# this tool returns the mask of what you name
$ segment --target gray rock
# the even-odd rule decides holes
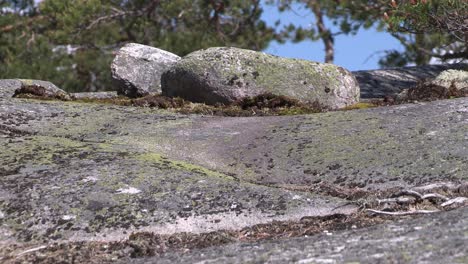
[[[117,98],[118,96],[117,92],[115,91],[108,91],[106,92],[89,92],[75,93],[71,93],[70,96],[74,99],[108,99]]]
[[[442,72],[431,82],[434,84],[445,87],[445,88],[449,89],[452,85],[453,84],[455,88],[459,90],[464,89],[468,89],[468,71],[466,70],[447,70]]]
[[[169,52],[156,48],[134,43],[130,43],[120,49],[112,63],[111,67],[113,80],[114,80],[119,89],[119,94],[131,97],[138,97],[147,95],[150,93],[161,93],[161,74],[165,71],[181,58],[180,57]]]
[[[454,97],[464,97],[468,96],[468,71],[458,70],[446,70],[441,73],[434,79],[422,82],[408,89],[405,89],[398,94],[395,98],[397,102],[414,101],[428,101],[440,99],[446,99]]]
[[[5,80],[0,80],[0,97],[10,97],[15,96],[21,94],[31,94],[39,97],[46,98],[51,98],[58,99],[69,100],[70,98],[69,94],[52,83],[47,81],[26,79],[7,79]]]
[[[203,232],[222,229],[237,229],[254,224],[277,220],[299,219],[304,216],[328,214],[345,200],[312,193],[303,193],[240,181],[231,175],[182,159],[177,155],[167,155],[161,148],[182,150],[176,142],[171,147],[169,135],[182,134],[189,131],[184,129],[199,123],[214,121],[213,125],[222,125],[219,120],[197,116],[182,116],[152,109],[93,104],[80,104],[75,102],[33,101],[10,99],[0,101],[0,198],[9,201],[0,204],[0,211],[5,212],[0,232],[0,245],[11,240],[22,242],[85,240],[120,240],[133,231],[142,230],[165,233],[180,232]],[[214,131],[204,129],[194,136],[200,140],[210,141],[208,134]],[[343,208],[332,212],[351,213],[354,208]],[[219,133],[229,137],[229,131]],[[70,223],[74,228],[65,228]]]
[[[177,114],[155,109],[56,101],[42,101],[0,97],[0,210],[3,214],[0,227],[0,263],[4,256],[11,256],[11,262],[31,262],[27,258],[37,253],[36,261],[47,255],[58,255],[47,247],[56,243],[64,245],[81,240],[83,244],[71,246],[62,257],[74,256],[96,241],[123,241],[133,232],[146,231],[158,234],[171,234],[183,232],[204,233],[226,229],[236,229],[274,221],[299,221],[302,217],[340,214],[349,215],[358,211],[358,205],[350,204],[346,193],[357,190],[377,195],[393,190],[409,189],[426,190],[434,183],[461,188],[468,179],[468,150],[466,146],[468,131],[468,98],[352,111],[344,111],[298,116],[232,118]],[[403,262],[411,251],[416,255],[408,261],[425,262],[432,251],[435,262],[449,263],[466,260],[466,208],[404,222],[394,221],[384,225],[344,231],[330,230],[332,234],[275,242],[259,241],[255,243],[192,251],[193,255],[169,255],[161,257],[161,263],[219,258],[223,262],[261,262],[262,258],[283,263],[311,258],[318,263],[318,254],[337,262],[351,262],[360,259],[359,252],[383,262],[382,251],[388,249],[393,262]],[[121,250],[117,256],[129,256],[129,251]],[[113,248],[104,251],[111,255]],[[127,262],[139,261],[129,258]]]
[[[282,58],[255,51],[233,48],[220,47],[197,51],[190,54],[183,58],[168,71],[163,74],[161,82],[163,94],[172,97],[180,97],[195,102],[201,102],[209,104],[230,103],[245,97],[252,97],[264,93],[270,93],[278,95],[284,95],[305,102],[317,102],[325,107],[333,109],[341,108],[359,102],[359,86],[351,73],[340,67],[330,64],[325,64],[303,60]]]
[[[1,79],[0,82],[0,98],[5,98],[12,97],[14,94],[16,90],[21,88],[21,81],[17,79]]]
[[[357,71],[352,72],[355,76],[361,89],[361,98],[367,99],[370,98],[382,98],[386,96],[394,96],[401,92],[403,89],[407,89],[427,79],[433,79],[442,72],[449,69],[466,70],[468,69],[468,64],[464,63],[460,63],[458,64],[432,65],[394,68],[377,70]]]
[[[51,82],[39,80],[19,79],[21,83],[21,88],[15,91],[15,94],[30,93],[41,97],[48,98],[62,99],[67,100],[71,99],[69,94]]]
[[[430,215],[416,219],[404,220],[388,225],[380,225],[347,231],[329,232],[308,237],[288,239],[259,243],[237,243],[226,246],[208,248],[203,250],[191,251],[185,254],[179,253],[170,253],[159,257],[136,259],[127,259],[121,263],[156,263],[161,264],[184,263],[224,263],[228,264],[241,263],[359,263],[367,264],[382,263],[410,263],[414,264],[425,263],[468,263],[468,250],[466,246],[468,229],[468,207],[460,210]]]

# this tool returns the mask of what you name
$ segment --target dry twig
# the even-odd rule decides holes
[[[399,212],[383,211],[371,209],[366,209],[366,211],[378,214],[388,215],[397,216],[413,215],[420,214],[430,214],[438,212],[441,212],[438,210],[422,210],[404,211]]]

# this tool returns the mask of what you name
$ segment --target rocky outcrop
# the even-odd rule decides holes
[[[466,262],[468,177],[467,123],[468,119],[468,98],[349,111],[341,111],[307,115],[233,118],[178,114],[166,110],[62,101],[17,99],[11,96],[22,85],[20,80],[0,80],[0,263],[110,262],[135,263],[173,263],[200,262],[227,263],[268,262],[275,263],[306,262],[418,263],[425,262],[448,263]],[[386,213],[410,213],[403,219],[397,216],[380,216]],[[431,215],[415,218],[418,213]]]
[[[405,89],[396,96],[396,102],[415,101],[428,101],[452,98],[455,97],[468,97],[468,71],[456,70],[448,70],[439,74],[435,79],[422,82],[408,89]]]
[[[293,263],[360,263],[364,264],[385,263],[404,263],[409,264],[432,263],[467,263],[467,252],[466,248],[468,227],[468,208],[442,214],[430,215],[417,219],[407,219],[396,222],[390,225],[382,225],[339,232],[330,231],[311,236],[260,243],[237,243],[225,246],[212,247],[202,250],[191,251],[185,254],[177,253],[166,254],[161,257],[146,258],[137,260],[127,259],[135,264],[154,263],[164,264],[181,263],[270,263],[274,264]]]
[[[44,98],[51,99],[70,100],[71,98],[69,94],[52,83],[47,81],[38,80],[20,79],[21,85],[20,89],[16,90],[14,97],[23,94],[28,94],[39,97]]]
[[[160,83],[161,74],[165,71],[181,58],[180,57],[169,52],[156,48],[134,43],[130,43],[120,49],[112,63],[111,67],[113,79],[119,89],[119,94],[131,97],[138,97],[147,95],[151,93],[157,93],[161,92],[161,81]]]
[[[47,81],[26,79],[4,79],[0,81],[0,97],[12,97],[22,95],[28,95],[43,98],[56,99],[67,100],[71,99],[68,93],[58,87],[52,83]]]
[[[372,98],[382,98],[386,96],[395,96],[403,90],[412,87],[425,80],[429,80],[433,79],[442,72],[449,69],[464,70],[468,70],[468,64],[464,63],[458,64],[434,65],[395,68],[376,70],[356,71],[352,72],[359,83],[361,90],[361,98],[365,99]]]
[[[305,102],[317,102],[326,108],[335,109],[354,104],[359,101],[359,86],[351,73],[340,67],[330,64],[325,64],[302,60],[283,58],[249,50],[223,47],[219,48],[211,48],[194,52],[183,58],[163,74],[161,82],[163,95],[174,97],[181,97],[190,101],[211,104],[224,104],[231,103],[246,97],[251,97],[261,94],[268,93],[287,96]]]

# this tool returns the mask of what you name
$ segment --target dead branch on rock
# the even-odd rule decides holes
[[[420,192],[428,191],[433,192],[436,190],[443,189],[448,191],[457,192],[464,186],[468,186],[468,182],[463,182],[459,184],[456,184],[452,182],[440,182],[438,183],[434,183],[422,186],[414,187],[413,190]]]
[[[430,194],[426,194],[422,196],[423,201],[424,200],[426,199],[437,198],[441,199],[445,201],[449,200],[449,198],[443,195],[436,193],[428,193]]]
[[[371,209],[366,209],[366,211],[378,214],[388,215],[397,216],[415,215],[420,214],[430,214],[438,212],[440,212],[440,210],[422,210],[404,211],[397,212],[387,211],[383,211]]]
[[[379,205],[382,204],[388,204],[392,203],[403,204],[411,204],[415,202],[415,200],[410,198],[390,198],[386,199],[378,199],[377,201]]]
[[[49,246],[43,245],[41,246],[40,246],[26,250],[18,254],[17,253],[17,257],[19,257],[25,254],[31,253],[44,249],[45,249]]]
[[[414,197],[417,200],[422,200],[422,194],[421,194],[418,192],[411,190],[403,190],[397,193],[392,196],[393,197],[408,196]]]
[[[445,201],[449,200],[449,198],[441,194],[435,193],[422,194],[416,191],[412,190],[403,190],[392,196],[395,197],[406,196],[410,196],[416,198],[416,200],[420,201],[433,198],[437,198],[441,199]],[[394,199],[397,201],[402,200],[400,199]]]
[[[377,199],[373,202],[362,203],[361,209],[377,214],[397,216],[424,214],[428,214],[438,212],[445,210],[453,209],[468,205],[468,197],[460,196],[466,194],[467,183],[465,182],[461,184],[443,183],[432,184],[411,189],[401,190],[390,196],[391,198]],[[436,210],[414,209],[409,209],[417,205],[421,208],[434,207],[439,209]],[[373,205],[378,206],[385,205],[386,211],[375,209]],[[435,191],[444,192],[445,194],[441,194]],[[428,191],[434,191],[430,193],[422,193]],[[404,211],[406,207],[408,211]]]
[[[458,197],[451,199],[441,204],[442,207],[446,207],[454,204],[458,204],[465,205],[463,204],[468,203],[468,198],[464,197]]]

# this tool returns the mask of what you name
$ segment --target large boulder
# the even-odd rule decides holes
[[[121,48],[117,54],[111,65],[112,77],[119,90],[119,94],[131,97],[145,96],[151,93],[157,93],[161,92],[160,83],[161,74],[165,71],[181,58],[180,57],[169,52],[156,48],[134,43],[130,43]]]
[[[224,103],[230,103],[246,97],[251,97],[265,93],[270,93],[278,95],[283,95],[300,100],[302,102],[318,102],[321,106],[332,109],[341,108],[356,103],[359,99],[359,87],[357,81],[351,73],[343,68],[330,64],[324,64],[310,61],[277,57],[263,53],[244,49],[223,47],[218,47],[194,52],[181,59],[168,71],[163,74],[161,79],[162,91],[164,95],[174,97],[181,97],[190,101],[211,104]]]

